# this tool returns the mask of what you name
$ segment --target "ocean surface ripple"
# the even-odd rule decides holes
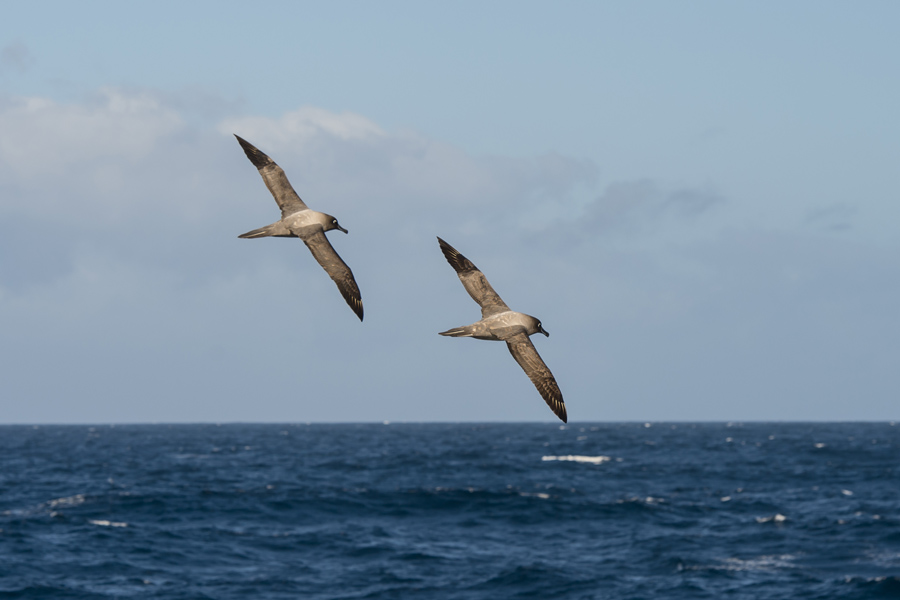
[[[900,428],[892,423],[627,423],[611,424],[289,424],[74,426],[0,426],[0,598],[330,599],[683,598],[773,599],[900,598]]]

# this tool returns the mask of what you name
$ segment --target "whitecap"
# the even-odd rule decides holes
[[[59,498],[51,500],[46,503],[47,507],[54,508],[64,506],[75,506],[84,503],[86,497],[82,494],[78,494],[72,496]]]
[[[693,567],[694,570],[740,571],[771,571],[779,569],[794,568],[794,564],[795,556],[787,554],[783,555],[766,555],[748,559],[734,558],[727,558],[721,561],[723,564],[712,566],[705,566]]]
[[[777,512],[774,516],[768,517],[756,517],[756,522],[759,523],[773,522],[777,523],[781,523],[787,520],[787,517]]]
[[[543,456],[541,461],[567,461],[589,463],[596,464],[600,464],[613,460],[608,456],[595,456],[573,455],[566,455],[564,456]]]
[[[124,522],[117,522],[105,520],[89,520],[90,523],[96,525],[100,526],[115,527],[126,527],[129,525]]]
[[[534,493],[520,492],[519,496],[528,497],[536,497],[542,499],[549,499],[550,495],[546,493]]]

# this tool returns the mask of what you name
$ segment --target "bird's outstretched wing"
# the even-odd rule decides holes
[[[541,358],[527,334],[523,331],[506,340],[510,353],[526,373],[552,411],[564,422],[567,422],[567,413],[561,392],[553,375]]]
[[[470,261],[438,236],[440,247],[446,259],[455,270],[460,280],[471,297],[481,306],[483,318],[502,312],[510,310],[489,283],[483,273]]]
[[[281,210],[283,218],[289,215],[308,208],[292,187],[283,170],[270,157],[242,138],[234,134],[250,161],[257,167],[264,182],[275,199]]]
[[[359,289],[351,270],[332,247],[321,227],[314,228],[307,228],[299,233],[298,237],[301,237],[316,259],[336,284],[344,299],[361,321],[363,320],[363,306]]]

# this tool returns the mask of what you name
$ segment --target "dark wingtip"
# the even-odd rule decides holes
[[[362,323],[364,316],[364,310],[361,299],[353,298],[346,298],[347,303]]]
[[[273,162],[267,155],[245,140],[236,134],[233,134],[241,146],[249,160],[259,169],[260,169]]]
[[[557,407],[559,412],[554,411],[561,420],[565,423],[567,423],[567,412],[565,404],[561,396],[559,399],[559,403]]]
[[[550,405],[551,409],[554,413],[563,423],[567,423],[567,414],[566,407],[561,398],[555,405]]]
[[[449,263],[454,269],[458,273],[477,269],[473,263],[442,239],[437,237],[442,252]]]

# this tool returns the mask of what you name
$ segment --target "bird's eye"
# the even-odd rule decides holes
[[[337,225],[337,221],[338,220],[334,219],[332,220],[332,224]]]

